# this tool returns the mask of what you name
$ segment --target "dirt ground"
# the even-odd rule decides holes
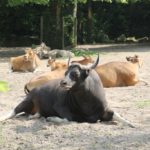
[[[139,72],[139,76],[141,77],[149,83],[149,85],[144,85],[142,82],[135,86],[125,87],[109,88],[105,88],[106,94],[107,99],[110,106],[117,112],[122,116],[130,121],[137,126],[136,128],[132,128],[125,126],[123,126],[119,123],[115,125],[103,123],[96,123],[92,124],[86,123],[79,123],[59,124],[55,124],[50,122],[46,122],[44,118],[33,120],[29,120],[25,117],[21,116],[21,117],[8,120],[0,123],[0,150],[149,150],[150,148],[150,74],[149,76],[150,68],[150,46],[141,44],[137,45],[124,45],[90,45],[82,46],[82,48],[87,49],[98,50],[100,53],[100,64],[112,61],[126,61],[125,58],[127,56],[132,56],[137,53],[144,61],[142,68],[140,68]],[[9,73],[9,57],[21,54],[25,48],[0,48],[0,80],[4,80],[9,82],[10,91],[6,93],[0,93],[0,116],[7,113],[19,103],[25,97],[24,88],[24,84],[32,78],[32,77],[47,71],[50,69],[46,67],[46,60],[41,60],[43,61],[43,65],[38,72],[34,73]],[[16,55],[15,50],[18,50]]]

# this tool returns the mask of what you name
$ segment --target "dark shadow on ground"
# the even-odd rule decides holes
[[[25,48],[0,48],[0,62],[4,62],[9,60],[11,56],[12,57],[19,56],[24,54],[25,52]]]

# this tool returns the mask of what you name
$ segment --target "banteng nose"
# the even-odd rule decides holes
[[[24,55],[24,60],[27,61],[28,60],[28,56],[26,55]]]
[[[63,87],[67,85],[67,82],[64,80],[63,79],[60,83],[61,86]]]

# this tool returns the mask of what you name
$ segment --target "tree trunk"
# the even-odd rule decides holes
[[[60,18],[61,14],[61,7],[60,0],[57,0],[56,5],[56,29],[59,31],[61,28],[61,16]]]
[[[73,46],[74,47],[78,46],[77,45],[77,0],[75,0],[74,4],[73,15],[73,33],[72,37],[73,41],[72,40]]]
[[[43,41],[43,16],[40,16],[40,45]]]
[[[58,42],[58,48],[62,48],[61,41],[61,36],[62,38],[61,31],[61,27],[62,29],[61,22],[61,0],[56,0],[56,37],[58,38],[56,38]]]
[[[88,43],[92,43],[92,23],[93,25],[92,18],[92,9],[91,0],[88,0],[88,17],[87,15],[88,21],[88,27],[87,34],[88,32],[87,36],[88,35],[87,39]]]

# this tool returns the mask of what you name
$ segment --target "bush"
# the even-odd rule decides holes
[[[101,43],[106,43],[110,42],[109,36],[101,30],[96,34],[95,32],[95,42],[98,43],[96,42]]]

